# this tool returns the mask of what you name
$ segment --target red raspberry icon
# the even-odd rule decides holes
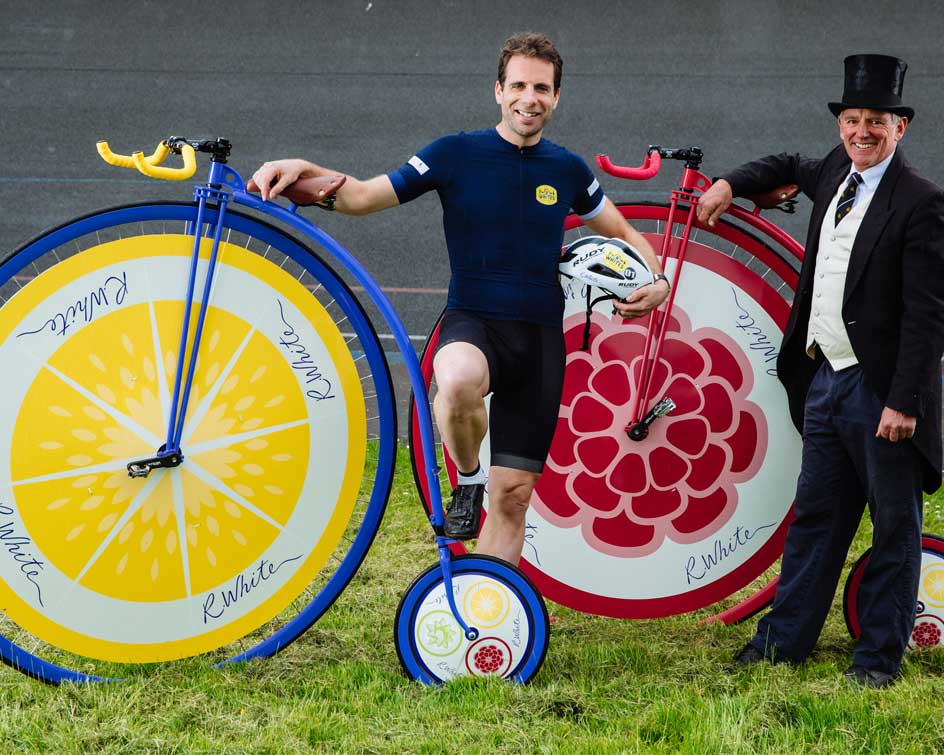
[[[466,656],[466,667],[470,673],[477,676],[488,675],[494,675],[503,676],[509,672],[513,664],[513,660],[511,647],[501,638],[492,636],[480,638],[468,648]]]
[[[494,645],[486,645],[476,651],[473,658],[473,663],[478,671],[484,674],[494,674],[501,668],[504,663],[504,655],[501,649]]]
[[[912,635],[912,641],[917,648],[927,648],[934,647],[940,644],[942,635],[941,629],[935,624],[929,621],[916,622]]]
[[[652,368],[650,396],[671,396],[677,407],[652,426],[646,443],[629,441],[625,429],[635,403],[645,359],[646,328],[593,314],[588,351],[580,349],[585,322],[583,313],[564,321],[568,355],[559,420],[545,470],[535,490],[533,504],[544,518],[561,528],[580,527],[584,540],[591,549],[616,557],[642,557],[657,551],[665,540],[692,544],[707,539],[730,519],[738,505],[738,485],[752,479],[759,470],[767,450],[767,423],[761,408],[749,398],[755,381],[748,357],[729,335],[709,326],[693,329],[688,316],[677,305],[670,319],[659,362]]]

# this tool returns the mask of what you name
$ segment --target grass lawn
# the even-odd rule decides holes
[[[698,620],[717,610],[659,620],[627,621],[594,617],[549,604],[554,621],[548,657],[532,684],[523,687],[493,680],[465,679],[437,688],[422,687],[402,675],[392,639],[392,622],[401,592],[435,557],[430,530],[420,509],[405,451],[401,450],[395,487],[379,535],[359,573],[328,613],[297,642],[272,659],[217,671],[201,659],[131,670],[128,681],[119,684],[49,687],[5,667],[0,669],[0,753],[161,753],[699,753],[944,753],[941,701],[944,696],[944,653],[909,656],[901,682],[884,691],[859,691],[840,677],[850,661],[852,647],[837,600],[814,657],[798,668],[761,666],[726,675],[721,669],[749,637],[754,623],[731,627],[700,625]],[[944,497],[936,496],[926,508],[925,530],[944,533]],[[853,549],[855,558],[867,547],[869,532],[865,521]]]

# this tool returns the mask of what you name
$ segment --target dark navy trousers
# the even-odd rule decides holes
[[[801,661],[810,654],[823,627],[843,571],[845,558],[867,504],[873,523],[872,551],[857,595],[862,634],[855,647],[853,664],[893,674],[898,670],[913,627],[921,559],[922,490],[920,456],[909,440],[894,443],[875,437],[883,405],[865,381],[861,368],[854,366],[835,372],[826,361],[814,376],[805,405],[801,470],[798,481],[794,519],[787,534],[779,584],[771,611],[760,622],[751,644],[775,660]]]

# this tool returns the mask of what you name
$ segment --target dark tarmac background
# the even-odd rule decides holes
[[[939,3],[885,2],[855,6],[805,2],[557,2],[423,2],[419,0],[349,0],[297,2],[64,2],[1,0],[0,11],[0,246],[4,256],[48,227],[100,207],[139,200],[190,198],[190,183],[161,182],[105,165],[95,153],[95,141],[106,138],[116,152],[148,151],[168,135],[226,137],[235,144],[231,164],[247,178],[263,160],[297,155],[363,178],[393,169],[434,138],[449,132],[493,126],[500,116],[493,95],[498,49],[510,33],[528,29],[545,31],[556,41],[565,61],[561,103],[545,135],[591,161],[599,151],[621,164],[639,164],[648,144],[703,147],[705,172],[711,176],[749,158],[784,150],[821,156],[838,142],[836,125],[825,104],[842,96],[844,55],[876,51],[900,56],[909,63],[903,98],[918,113],[902,144],[909,160],[928,177],[943,184],[941,124],[944,113],[944,15]],[[406,206],[363,219],[306,211],[356,255],[384,288],[427,290],[389,293],[418,348],[444,304],[449,274],[437,197],[432,193]],[[646,183],[629,183],[596,172],[614,201],[663,199],[679,175],[679,164],[670,164],[666,174]],[[773,219],[802,241],[810,203],[804,200],[793,218],[779,214]]]

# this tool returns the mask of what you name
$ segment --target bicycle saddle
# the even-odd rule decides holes
[[[337,190],[345,183],[347,175],[333,175],[299,179],[281,192],[285,198],[298,205],[306,206],[313,205],[322,205],[332,199]]]
[[[784,203],[794,199],[799,194],[800,188],[797,184],[788,184],[773,189],[765,193],[751,195],[746,197],[761,209],[773,209]]]

